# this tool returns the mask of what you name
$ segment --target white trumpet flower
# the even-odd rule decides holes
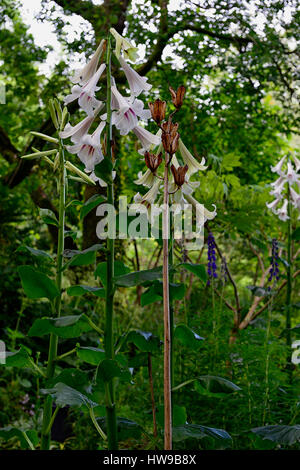
[[[270,203],[266,203],[267,208],[271,210],[275,214],[277,214],[276,207],[280,201],[279,197],[278,199],[276,199]]]
[[[137,72],[128,65],[124,59],[120,56],[119,59],[120,63],[128,81],[130,90],[132,95],[136,97],[139,96],[142,91],[149,91],[152,87],[153,86],[146,82],[149,80],[145,77],[140,76]]]
[[[293,204],[296,207],[300,210],[300,194],[295,191],[291,186],[290,188],[290,193]]]
[[[271,171],[276,173],[280,175],[282,175],[282,171],[281,170],[283,165],[286,158],[286,156],[285,156],[273,167],[271,167]]]
[[[212,211],[207,210],[204,205],[200,204],[195,198],[190,195],[186,195],[186,198],[189,203],[196,207],[200,205],[201,206],[203,206],[204,216],[204,224],[207,220],[211,220],[215,218],[217,214],[216,207],[215,203],[211,205],[214,207],[214,210]]]
[[[99,59],[103,51],[104,45],[104,40],[101,40],[101,41],[97,49],[88,63],[81,69],[75,71],[74,76],[70,79],[72,83],[81,85],[82,86],[86,84],[93,76],[96,72],[98,65]]]
[[[72,87],[71,94],[66,96],[64,100],[65,104],[68,104],[73,101],[77,99],[79,105],[91,118],[94,114],[94,109],[101,105],[101,102],[95,98],[94,93],[101,88],[96,86],[102,74],[106,67],[105,63],[101,65],[98,70],[86,84],[82,87],[75,85]]]
[[[294,170],[291,162],[289,160],[287,166],[288,167],[286,177],[289,184],[293,184],[298,179],[298,175],[297,174]]]
[[[277,199],[282,199],[283,197],[282,193],[284,186],[286,182],[286,179],[283,179],[281,183],[274,187],[274,188],[269,194],[274,196]]]
[[[127,39],[122,36],[113,28],[109,30],[114,37],[116,41],[115,54],[118,59],[120,58],[120,54],[122,49],[125,57],[126,58],[128,58],[131,62],[135,62],[138,58],[138,53],[137,55],[138,48],[134,47]]]
[[[142,185],[146,187],[151,188],[153,185],[156,178],[155,176],[150,169],[147,169],[145,173],[144,174],[141,172],[138,173],[138,179],[133,182],[138,185]]]
[[[140,141],[143,147],[142,149],[139,149],[138,154],[139,152],[142,156],[147,151],[160,145],[161,141],[161,133],[153,134],[142,127],[138,125],[134,128],[132,130],[138,138]]]
[[[276,214],[277,214],[280,220],[285,221],[289,219],[290,218],[287,213],[288,211],[288,200],[285,200],[281,208],[277,210]]]
[[[101,134],[106,124],[103,120],[96,129],[92,135],[86,134],[79,142],[72,146],[66,146],[68,151],[73,154],[77,154],[79,158],[85,165],[85,171],[89,172],[94,170],[95,165],[102,161],[104,157],[102,152],[100,140]]]
[[[95,111],[94,115],[92,116],[88,116],[77,124],[78,125],[72,126],[68,123],[65,127],[64,130],[59,133],[59,135],[62,139],[71,138],[72,143],[78,143],[82,138],[85,134],[87,134],[95,118],[99,112],[104,106],[103,102]]]
[[[136,203],[146,204],[146,207],[150,207],[155,201],[157,197],[160,188],[161,182],[158,178],[156,180],[152,186],[146,194],[142,196],[138,192],[134,197],[135,204]]]
[[[203,165],[205,164],[205,160],[203,157],[200,163],[195,159],[183,143],[181,139],[179,139],[179,150],[181,154],[183,160],[185,164],[187,164],[189,168],[187,174],[188,178],[189,177],[198,171],[204,171],[207,167]]]

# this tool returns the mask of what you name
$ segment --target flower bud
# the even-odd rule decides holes
[[[185,182],[185,176],[188,170],[188,165],[182,166],[180,166],[176,169],[174,165],[171,165],[171,171],[173,175],[175,184],[179,187],[181,187]]]
[[[161,151],[158,155],[152,154],[147,151],[145,153],[145,161],[146,165],[151,171],[153,173],[155,172],[161,163],[162,162]]]
[[[155,122],[159,124],[165,117],[166,109],[166,102],[158,99],[153,103],[148,103],[151,113],[152,117]]]
[[[180,86],[176,91],[171,87],[169,87],[170,92],[172,97],[172,101],[174,105],[177,109],[181,108],[182,104],[183,104],[183,100],[185,93],[185,88],[184,86]]]

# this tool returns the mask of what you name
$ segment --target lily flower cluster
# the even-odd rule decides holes
[[[269,194],[276,198],[271,202],[266,204],[269,209],[283,221],[287,221],[290,217],[288,214],[288,193],[289,193],[292,206],[296,208],[300,211],[300,195],[298,191],[300,190],[300,175],[298,172],[300,168],[300,160],[293,156],[294,163],[289,158],[286,163],[286,155],[278,162],[278,164],[271,168],[272,172],[277,173],[279,177],[275,182],[271,183],[272,189]]]
[[[186,203],[195,206],[199,206],[199,203],[192,195],[196,188],[200,186],[200,181],[191,181],[191,177],[199,171],[203,171],[207,168],[203,157],[200,163],[196,160],[184,144],[178,132],[179,123],[173,123],[172,119],[174,115],[182,106],[185,92],[185,88],[181,85],[176,92],[172,87],[169,88],[175,110],[170,115],[168,119],[165,119],[167,103],[158,99],[153,103],[149,103],[152,118],[156,123],[159,129],[155,137],[157,141],[152,143],[150,147],[146,149],[145,146],[140,151],[144,156],[147,169],[144,173],[140,172],[138,178],[134,183],[145,186],[149,190],[143,196],[138,192],[134,198],[135,202],[143,204],[148,208],[157,202],[158,204],[162,201],[163,179],[162,172],[159,174],[161,167],[163,150],[165,151],[166,157],[166,163],[170,169],[170,175],[168,187],[168,191],[171,198],[171,202],[179,205],[182,209]],[[209,211],[203,205],[204,221],[213,219],[216,215],[216,207],[214,204],[214,211]]]
[[[98,100],[95,95],[101,88],[98,84],[106,68],[106,63],[99,64],[105,53],[106,42],[102,40],[89,62],[80,70],[76,71],[71,80],[74,84],[70,94],[63,99],[66,105],[78,99],[78,106],[88,115],[74,127],[68,124],[60,134],[61,139],[71,139],[73,145],[66,145],[66,149],[72,154],[76,154],[85,166],[85,170],[93,181],[98,181],[101,186],[106,186],[106,183],[96,176],[94,172],[95,166],[104,159],[104,148],[101,143],[101,136],[106,125],[107,113],[99,114],[105,106],[104,102]],[[147,82],[147,78],[141,76],[126,62],[125,58],[134,62],[137,58],[137,50],[129,41],[118,34],[112,27],[110,31],[116,40],[115,54],[128,81],[131,96],[123,96],[117,88],[115,81],[112,76],[111,97],[112,123],[119,131],[121,135],[126,135],[132,130],[143,145],[145,151],[158,142],[158,137],[145,130],[140,124],[139,119],[147,122],[151,115],[149,110],[145,110],[143,102],[137,98],[143,91],[149,91],[152,86]],[[88,131],[97,120],[98,125],[92,133]]]

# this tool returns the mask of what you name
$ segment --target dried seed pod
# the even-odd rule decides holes
[[[174,165],[171,165],[171,171],[173,175],[175,184],[179,187],[181,187],[185,182],[185,176],[188,170],[188,165],[182,166],[180,166],[176,169]]]
[[[145,156],[145,162],[147,167],[154,173],[162,162],[162,158],[161,155],[162,155],[161,151],[158,155],[152,154],[147,151],[144,156]]]
[[[172,101],[175,107],[178,109],[182,106],[185,93],[186,90],[184,86],[182,85],[175,91],[170,85],[169,89],[172,97]]]
[[[152,117],[155,122],[159,124],[165,117],[166,109],[166,102],[158,99],[153,103],[148,103],[151,113]]]
[[[173,134],[164,132],[162,134],[162,143],[165,151],[171,156],[176,153],[179,143],[179,135],[177,132],[171,133]]]

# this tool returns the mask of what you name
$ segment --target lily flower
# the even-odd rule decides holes
[[[285,180],[284,176],[280,176],[275,182],[270,183],[271,186],[276,187],[282,183],[284,180],[285,182]]]
[[[138,173],[138,179],[133,182],[138,185],[142,185],[146,187],[151,188],[153,185],[156,178],[152,171],[149,169],[148,168],[144,174],[141,172]]]
[[[120,58],[120,54],[122,49],[125,57],[126,58],[128,58],[131,62],[135,62],[138,58],[138,53],[137,55],[138,48],[134,47],[127,39],[122,36],[113,28],[109,30],[114,37],[116,41],[115,54],[118,59]]]
[[[100,89],[100,87],[97,87],[97,83],[106,67],[105,63],[101,65],[98,70],[86,84],[82,87],[75,85],[72,87],[71,94],[66,96],[64,100],[65,104],[68,104],[74,100],[78,99],[78,104],[91,118],[94,114],[94,109],[101,105],[101,102],[95,98],[94,93]]]
[[[278,214],[277,213],[276,207],[280,201],[279,197],[278,199],[277,197],[275,200],[270,203],[266,203],[267,208],[271,210],[274,214]]]
[[[88,116],[77,124],[78,125],[72,126],[68,123],[65,127],[64,130],[59,133],[59,136],[63,139],[69,138],[70,137],[72,142],[74,143],[78,143],[82,138],[85,134],[87,134],[95,118],[99,112],[104,106],[104,103],[101,103],[95,111],[94,115],[92,116]]]
[[[77,83],[82,86],[86,84],[93,76],[96,72],[99,60],[104,48],[104,40],[101,40],[101,41],[97,49],[94,54],[90,60],[82,69],[76,70],[74,76],[70,79],[72,83],[77,84]]]
[[[287,213],[288,207],[288,200],[285,200],[281,208],[277,210],[276,214],[277,214],[280,220],[285,221],[289,219],[290,218]]]
[[[286,176],[287,180],[290,184],[295,183],[298,177],[298,176],[294,170],[291,162],[289,160],[287,166],[288,167]]]
[[[282,175],[282,174],[281,170],[283,165],[286,158],[286,156],[285,156],[273,167],[271,167],[271,171],[280,174],[278,175]]]
[[[95,165],[102,161],[104,157],[102,152],[100,140],[101,134],[106,124],[103,120],[96,129],[92,135],[86,134],[79,142],[72,146],[66,146],[68,151],[73,154],[77,154],[79,158],[85,165],[85,170],[88,172],[94,170]]]
[[[187,164],[189,168],[187,174],[188,178],[189,177],[198,171],[204,171],[207,167],[203,165],[205,164],[205,160],[203,157],[200,163],[195,159],[183,143],[181,139],[179,139],[179,150],[181,154],[183,160],[185,164]]]
[[[284,186],[286,182],[286,179],[283,179],[281,183],[274,187],[274,188],[269,194],[274,196],[277,199],[282,199],[283,197],[282,193]]]
[[[145,151],[150,150],[154,147],[160,145],[161,141],[161,131],[160,131],[155,135],[138,125],[138,126],[134,127],[132,130],[138,138],[142,144],[143,148],[138,151],[141,155],[144,155]]]
[[[290,188],[290,192],[291,198],[293,202],[293,205],[299,209],[300,211],[300,194],[295,191],[291,186]]]
[[[149,91],[152,87],[153,86],[148,83],[147,82],[148,78],[140,76],[137,72],[128,65],[124,59],[120,56],[119,59],[120,63],[128,81],[130,90],[132,95],[136,97],[139,96],[142,91]]]
[[[99,177],[97,177],[94,172],[91,172],[89,175],[89,176],[94,182],[98,182],[101,187],[107,187],[107,183]],[[114,180],[116,175],[116,171],[112,171],[112,179]]]
[[[134,197],[134,201],[137,203],[145,204],[148,209],[155,201],[157,197],[161,183],[160,179],[156,179],[152,186],[146,194],[142,196],[138,192]]]
[[[126,135],[138,125],[138,116],[142,119],[146,120],[150,118],[150,111],[144,109],[144,105],[141,100],[135,99],[132,102],[127,99],[121,95],[115,86],[111,86],[112,94],[112,107],[118,110],[112,112],[112,124],[116,126],[119,130],[121,135]]]
[[[201,206],[203,206],[204,214],[204,224],[207,220],[211,220],[215,218],[217,214],[216,207],[215,203],[211,205],[214,207],[214,210],[212,211],[207,210],[204,205],[200,204],[195,198],[190,195],[188,195],[186,194],[185,198],[186,196],[187,201],[196,207],[200,205]]]

